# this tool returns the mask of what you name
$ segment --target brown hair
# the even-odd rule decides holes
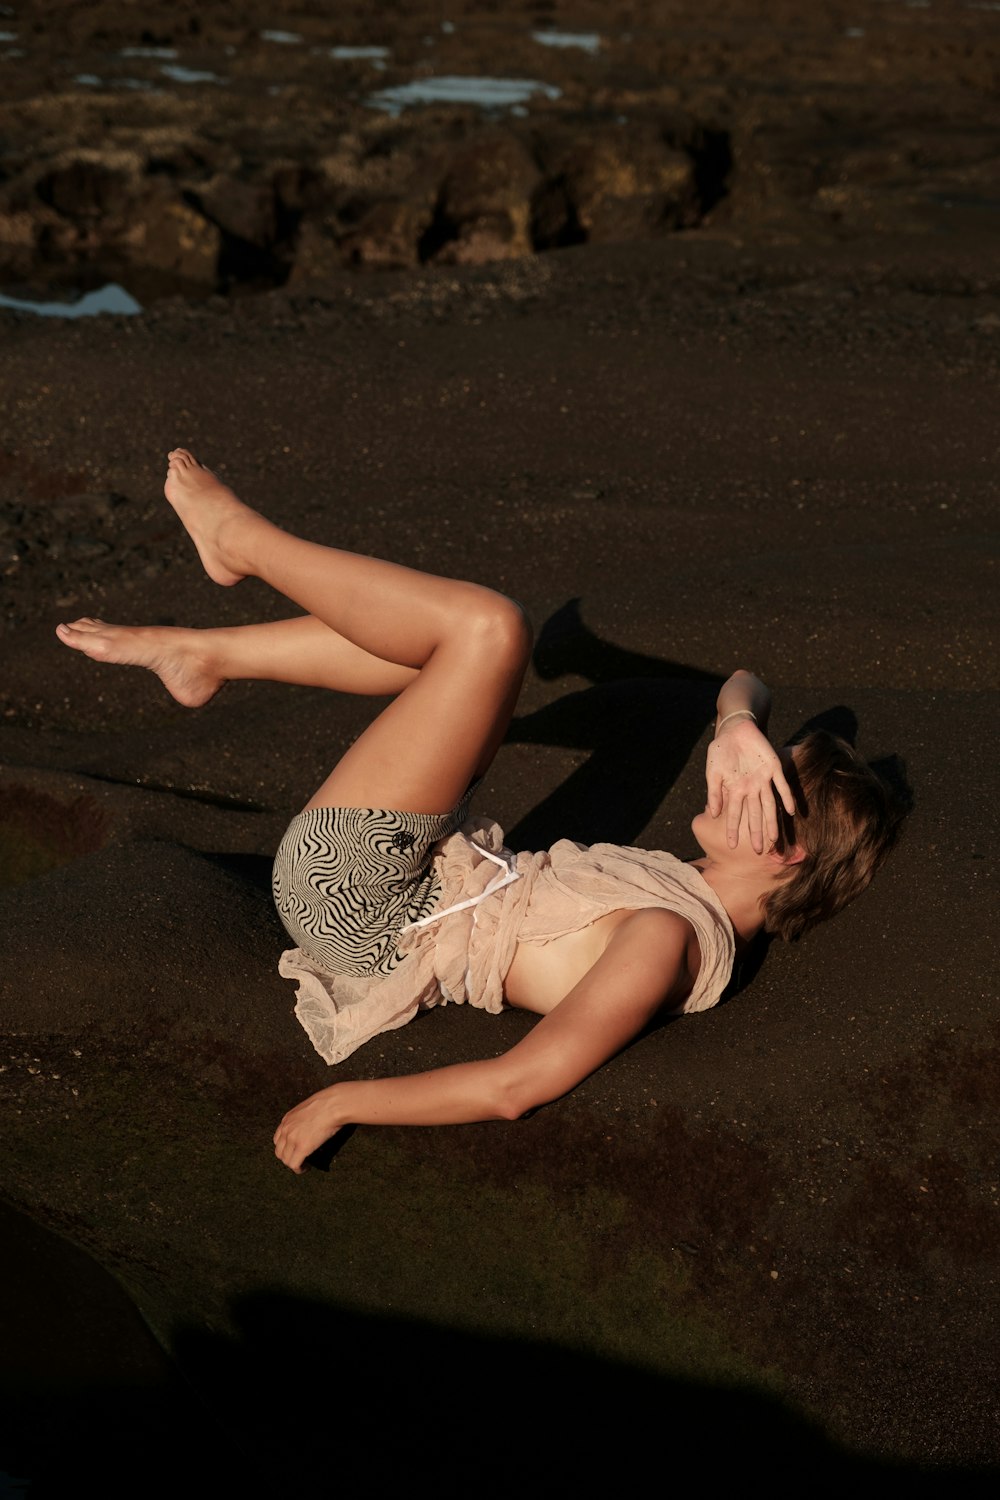
[[[784,840],[786,847],[796,844],[805,851],[804,857],[762,902],[766,931],[792,941],[817,923],[836,914],[865,889],[895,843],[908,805],[848,742],[822,729],[808,734],[796,748],[793,784],[799,809],[794,819],[784,818]]]

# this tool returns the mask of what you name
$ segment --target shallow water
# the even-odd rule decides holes
[[[172,65],[168,64],[161,67],[160,72],[165,76],[176,82],[185,83],[213,82],[224,83],[228,81],[212,71],[191,69],[180,65]]]
[[[74,74],[74,83],[87,87],[148,91],[156,89],[158,84],[152,80],[127,77],[107,79],[91,73]],[[174,82],[185,84],[212,82],[225,85],[229,80],[211,71],[190,69],[178,64],[163,64],[159,70],[162,75]]]
[[[28,298],[16,297],[0,293],[0,307],[47,317],[75,318],[102,314],[133,315],[142,313],[142,306],[118,283],[110,283],[70,301],[39,301]]]
[[[176,48],[168,46],[132,46],[121,49],[118,55],[127,58],[175,59],[179,54]]]
[[[368,97],[365,104],[395,115],[407,107],[434,104],[473,104],[485,109],[505,109],[521,105],[539,95],[551,100],[560,99],[562,91],[558,87],[535,80],[526,79],[444,75],[420,80],[382,90]]]
[[[372,45],[338,45],[328,49],[327,55],[340,61],[361,60],[382,61],[390,57],[390,49],[384,46]],[[324,49],[314,49],[320,52]]]
[[[595,32],[577,33],[545,30],[532,32],[532,37],[535,42],[549,47],[563,49],[576,48],[581,49],[593,55],[599,53],[602,43],[601,35]]]

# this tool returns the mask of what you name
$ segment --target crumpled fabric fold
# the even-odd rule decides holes
[[[469,1003],[496,1014],[503,1006],[503,982],[519,942],[548,942],[586,926],[612,911],[658,907],[677,912],[693,924],[701,950],[701,966],[692,992],[677,1010],[692,1013],[716,1004],[728,983],[735,955],[733,928],[723,905],[698,871],[668,853],[606,844],[585,846],[563,839],[546,852],[513,854],[504,848],[502,828],[490,818],[471,818],[437,846],[432,860],[441,884],[440,909],[472,899],[476,903],[430,924],[403,932],[398,945],[403,959],[387,976],[341,976],[325,973],[298,949],[286,950],[279,962],[279,974],[297,982],[296,1014],[319,1054],[331,1065],[342,1061],[376,1034],[403,1026],[421,1010],[448,1002]],[[510,860],[519,878],[502,889],[487,893],[498,867],[480,851],[485,848]]]

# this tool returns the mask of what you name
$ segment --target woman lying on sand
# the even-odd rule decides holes
[[[308,613],[285,621],[214,630],[115,627],[89,618],[56,628],[62,642],[97,660],[150,667],[181,704],[200,707],[229,679],[265,679],[392,698],[291,823],[274,860],[277,911],[297,946],[282,956],[280,971],[299,982],[297,1014],[323,1057],[337,1063],[374,1034],[406,1023],[419,1009],[453,999],[498,1011],[505,1002],[543,1017],[506,1055],[406,1077],[334,1083],[287,1112],[274,1136],[277,1157],[297,1173],[318,1147],[348,1123],[431,1125],[517,1117],[568,1092],[635,1037],[660,1010],[695,1011],[716,1004],[729,979],[733,963],[761,928],[790,938],[838,911],[866,886],[895,839],[900,813],[882,782],[846,743],[822,731],[776,753],[765,735],[771,695],[757,677],[739,670],[722,686],[707,767],[708,806],[691,823],[703,856],[687,865],[666,853],[563,841],[547,853],[513,855],[490,820],[464,821],[471,788],[489,766],[504,736],[529,658],[531,632],[519,605],[487,589],[299,540],[247,507],[184,449],[170,453],[165,490],[214,582],[231,586],[249,574],[264,580]]]

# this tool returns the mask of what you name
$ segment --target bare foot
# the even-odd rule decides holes
[[[240,569],[239,559],[234,550],[234,537],[239,528],[233,524],[257,514],[248,507],[208,469],[199,463],[188,450],[176,448],[168,456],[168,470],[164,492],[194,542],[206,571],[212,580],[224,586],[234,585],[246,575],[246,569]]]
[[[198,650],[198,632],[168,627],[126,627],[111,625],[86,616],[70,624],[58,624],[56,634],[63,643],[97,661],[142,666],[156,673],[172,696],[185,707],[199,707],[210,700],[225,680],[211,671],[204,654]]]

